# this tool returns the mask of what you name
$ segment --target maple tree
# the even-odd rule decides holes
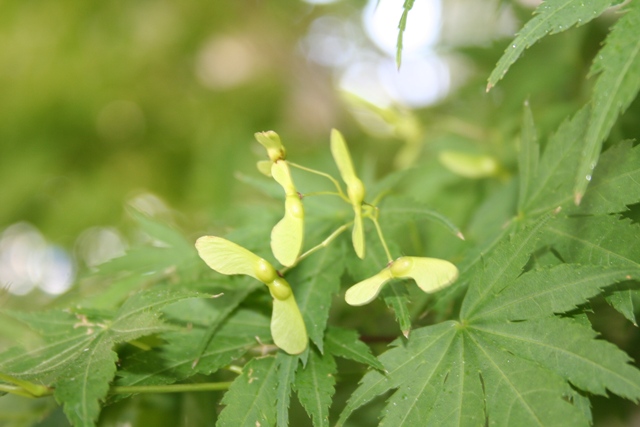
[[[598,335],[589,317],[592,301],[603,300],[637,328],[640,268],[640,228],[636,220],[640,198],[640,147],[616,124],[640,91],[640,1],[625,3],[589,70],[594,82],[588,100],[574,109],[549,136],[540,131],[528,101],[523,103],[515,160],[517,172],[510,182],[482,190],[467,186],[454,196],[442,182],[455,174],[433,161],[393,172],[380,180],[360,171],[340,131],[327,132],[326,149],[336,162],[329,173],[295,163],[274,131],[255,134],[268,156],[257,167],[266,177],[244,179],[278,201],[277,208],[254,211],[249,219],[221,237],[202,237],[196,245],[173,227],[134,212],[139,227],[158,245],[136,247],[100,267],[90,279],[109,284],[100,291],[43,312],[3,311],[4,315],[31,330],[36,338],[0,353],[0,392],[25,397],[54,397],[73,426],[96,426],[103,410],[146,393],[183,393],[204,391],[221,406],[206,423],[222,426],[292,426],[290,411],[294,395],[314,426],[379,424],[389,426],[452,425],[592,425],[591,397],[613,394],[637,403],[640,398],[640,369],[622,349]],[[620,2],[606,1],[550,0],[543,2],[507,48],[490,75],[487,90],[497,90],[524,51],[546,37],[585,24]],[[451,154],[443,162],[475,174],[482,164]],[[389,307],[398,325],[382,327],[363,310],[385,313]],[[402,35],[414,1],[407,0],[400,27],[397,58],[401,58]],[[462,227],[454,225],[465,217],[447,218],[452,211],[473,211]],[[342,371],[344,366],[357,367],[358,383]],[[436,208],[441,200],[455,200],[444,215]],[[337,393],[341,382],[350,383],[348,393]]]

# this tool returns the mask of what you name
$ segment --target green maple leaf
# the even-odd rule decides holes
[[[329,427],[329,409],[334,391],[336,366],[333,356],[328,353],[321,355],[314,350],[310,350],[308,360],[306,366],[301,370],[297,372],[294,385],[298,398],[308,414],[312,419],[314,427]]]
[[[276,357],[276,361],[278,365],[278,383],[277,390],[276,425],[283,427],[289,426],[289,407],[291,392],[295,379],[296,374],[299,364],[299,355],[290,355],[284,352],[279,352]]]
[[[527,22],[507,48],[489,77],[487,89],[491,89],[506,73],[510,67],[521,55],[525,50],[547,35],[558,33],[567,30],[575,25],[583,25],[597,17],[611,5],[619,3],[619,1],[603,0],[586,1],[582,0],[546,0],[535,10],[533,18]]]
[[[588,185],[599,156],[603,143],[608,136],[619,115],[631,104],[640,89],[640,39],[637,32],[640,25],[640,6],[638,2],[633,1],[628,3],[624,9],[624,14],[615,24],[606,39],[603,47],[597,54],[590,71],[591,75],[598,75],[593,89],[591,114],[588,127],[586,131],[579,160],[578,169],[574,178],[574,188],[575,200],[579,203]]]
[[[640,249],[637,243],[640,239],[640,227],[628,220],[622,220],[613,216],[606,215],[590,217],[574,217],[563,219],[552,224],[548,228],[554,247],[566,262],[584,263],[621,268],[640,268]],[[634,324],[638,324],[636,317],[636,307],[640,292],[637,281],[631,283],[631,287],[613,288],[606,297],[608,302]],[[634,277],[630,274],[627,279]]]
[[[277,363],[275,357],[254,358],[244,366],[242,373],[234,381],[221,402],[226,406],[220,414],[217,425],[221,427],[239,427],[274,426],[276,421],[276,395],[274,391],[278,385]]]
[[[160,335],[165,344],[148,351],[140,351],[122,360],[116,385],[123,386],[155,385],[170,384],[184,380],[197,374],[210,374],[242,357],[247,351],[260,344],[256,339],[267,341],[270,337],[269,318],[261,314],[242,309],[229,316],[208,342],[203,352],[200,345],[209,332],[207,328],[195,327],[185,330],[166,332]],[[196,358],[199,362],[194,366]]]
[[[42,335],[42,343],[35,348],[24,350],[11,350],[0,355],[0,370],[16,377],[47,384],[53,387],[56,400],[61,403],[68,418],[74,426],[93,426],[100,411],[100,403],[107,395],[110,383],[116,372],[117,355],[113,350],[114,344],[133,340],[139,337],[164,331],[173,328],[160,320],[161,308],[186,298],[197,297],[203,295],[192,291],[172,291],[160,289],[138,293],[129,299],[115,312],[93,312],[89,314],[73,313],[66,311],[53,311],[42,313],[13,313],[13,316],[25,322]]]
[[[380,425],[396,426],[435,425],[590,425],[591,418],[587,399],[575,389],[604,396],[608,391],[635,401],[640,400],[640,371],[629,364],[630,358],[612,344],[599,340],[587,324],[553,315],[571,310],[616,281],[640,276],[640,268],[633,264],[603,265],[586,265],[569,264],[522,273],[522,269],[546,232],[547,223],[557,221],[545,217],[511,237],[507,236],[476,267],[462,305],[459,321],[450,321],[414,330],[408,340],[398,339],[379,359],[387,372],[369,371],[349,400],[338,422],[342,426],[352,412],[382,393],[394,391],[387,402]]]
[[[300,263],[287,277],[292,287],[299,307],[304,319],[310,339],[323,351],[323,336],[326,326],[333,295],[340,290],[340,279],[345,268],[344,257],[345,250],[343,245],[335,242],[311,258]]]

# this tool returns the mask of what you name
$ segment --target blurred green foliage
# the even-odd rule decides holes
[[[280,189],[262,179],[254,163],[265,156],[252,135],[258,131],[277,129],[293,161],[337,174],[328,150],[330,128],[340,128],[349,142],[358,172],[372,195],[396,183],[406,199],[381,201],[380,224],[395,237],[393,253],[419,253],[460,262],[472,252],[485,250],[517,214],[517,168],[524,102],[528,100],[542,148],[559,124],[589,100],[594,80],[586,75],[616,15],[611,11],[587,25],[543,39],[525,52],[496,87],[486,94],[486,81],[513,34],[489,33],[480,43],[459,44],[443,37],[437,51],[453,58],[461,78],[448,97],[429,107],[375,106],[339,91],[337,72],[312,61],[300,45],[315,20],[326,15],[359,24],[363,1],[343,1],[318,7],[300,1],[268,0],[224,2],[117,1],[102,3],[12,1],[0,5],[0,231],[21,220],[35,225],[49,239],[72,251],[78,236],[93,225],[133,228],[125,207],[149,192],[164,201],[170,210],[154,212],[159,219],[185,231],[186,240],[138,217],[148,241],[180,241],[171,247],[136,248],[125,256],[102,266],[98,273],[52,303],[61,308],[81,302],[92,309],[116,309],[133,291],[153,283],[189,283],[200,274],[190,242],[211,229],[224,235],[241,223],[255,226],[236,229],[232,238],[262,256],[270,257],[265,241],[282,206],[265,196],[280,195]],[[211,425],[221,392],[203,394],[143,395],[105,407],[100,425],[116,425],[124,419],[138,425]],[[333,298],[329,324],[358,328],[378,354],[399,329],[383,302],[373,302],[371,320],[362,323],[362,311],[355,311]],[[593,302],[595,328],[638,360],[638,331],[598,300]],[[459,287],[437,298],[412,291],[410,309],[415,327],[446,319],[459,308]],[[440,154],[451,151],[494,160],[496,169],[476,177],[462,176],[446,167]],[[337,417],[363,369],[338,360],[340,376],[330,419]],[[434,209],[460,228],[468,241],[458,241],[446,227],[411,215],[397,219],[403,205],[414,202],[420,209]],[[33,413],[25,426],[56,406],[50,397],[27,405],[22,398],[2,397],[0,412]],[[640,132],[640,102],[635,100],[612,129],[611,142],[636,137]],[[335,206],[311,197],[304,202],[309,215],[310,241],[320,241],[332,227],[314,229]],[[0,349],[13,340],[30,342],[27,327],[0,313]],[[498,16],[506,7],[519,23],[529,20],[532,11],[517,1],[487,1],[485,6]],[[39,295],[22,298],[2,296],[2,308],[33,308],[50,304],[52,300]],[[601,403],[594,408],[596,422],[606,423],[618,413],[633,410],[627,401],[612,409]],[[313,190],[322,188],[315,179],[293,173],[298,187]],[[360,48],[381,55],[360,30],[352,35]],[[358,411],[353,422],[375,423],[376,411]],[[243,304],[244,293],[233,303],[266,307],[264,298],[253,296]],[[42,425],[67,425],[59,408]],[[363,277],[381,266],[370,265],[348,273]],[[636,204],[625,215],[637,222],[640,210]],[[533,257],[531,263],[557,262],[549,252],[542,261]],[[294,399],[291,414],[302,414],[302,406]],[[370,125],[384,123],[382,133]],[[362,121],[363,112],[377,120]],[[195,414],[196,420],[175,414]],[[88,268],[78,261],[82,274]]]

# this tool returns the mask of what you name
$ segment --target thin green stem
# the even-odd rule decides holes
[[[302,194],[303,197],[308,197],[322,195],[330,195],[342,197],[341,196],[340,194],[336,192],[326,191],[316,191],[318,192],[314,192],[306,193]]]
[[[215,382],[213,383],[203,383],[181,384],[139,386],[112,386],[109,391],[109,394],[153,393],[176,393],[206,391],[214,391],[227,390],[233,382]],[[42,392],[36,395],[31,393],[22,387],[2,384],[0,384],[0,391],[31,398],[45,397],[53,394],[54,390],[50,388],[46,388],[46,392]]]
[[[335,186],[340,197],[348,203],[351,203],[348,197],[346,196],[337,180],[329,174],[294,163],[287,161],[290,166],[324,177],[330,180]]]
[[[11,386],[7,385],[12,391],[8,391],[19,395],[18,390],[22,390],[30,397],[38,397],[42,395],[47,395],[50,389],[43,385],[37,384],[11,376],[6,374],[0,373],[0,380],[10,383],[15,384],[16,387]]]
[[[388,262],[390,263],[394,260],[393,259],[389,250],[387,244],[376,216],[370,215],[369,218],[371,219],[374,224],[381,243],[387,257]]]
[[[166,385],[132,386],[113,386],[109,391],[110,394],[149,393],[174,393],[185,392],[208,391],[212,391],[227,390],[232,383],[233,382],[215,382],[213,383],[174,384]]]
[[[24,388],[19,386],[0,384],[0,392],[5,392],[24,397],[33,398],[43,397],[51,395],[53,392],[53,390],[46,388],[46,392],[42,393],[34,394],[30,392]]]
[[[350,222],[343,225],[338,228],[333,232],[324,240],[320,243],[299,256],[293,266],[283,268],[280,273],[284,275],[287,271],[294,267],[301,261],[317,251],[327,246],[337,237],[349,227],[354,223]]]

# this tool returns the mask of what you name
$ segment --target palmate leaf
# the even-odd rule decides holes
[[[43,335],[43,343],[40,347],[23,352],[11,351],[0,356],[0,370],[20,378],[36,379],[40,382],[46,381],[55,388],[54,395],[59,402],[63,404],[65,413],[74,426],[93,426],[100,410],[99,401],[106,397],[110,382],[115,374],[117,355],[111,348],[117,343],[132,340],[142,336],[163,331],[171,328],[160,320],[162,307],[186,298],[203,296],[193,291],[171,291],[163,289],[139,293],[131,297],[116,313],[97,313],[93,317],[61,311],[33,314],[14,314]]]
[[[582,217],[566,218],[550,224],[548,230],[554,247],[565,261],[634,269],[640,268],[640,227],[629,220],[608,216]],[[640,295],[636,281],[636,288],[615,290],[606,297],[609,303],[632,322],[637,325],[635,305]]]
[[[590,108],[586,105],[571,118],[563,122],[555,133],[549,140],[539,162],[537,175],[528,191],[528,196],[523,208],[524,214],[530,218],[535,218],[560,206],[565,206],[572,201],[572,179],[575,175],[577,166],[575,160],[580,154],[581,144],[588,121],[590,112]]]
[[[510,67],[526,49],[530,47],[546,35],[558,33],[566,30],[575,25],[583,25],[597,17],[611,5],[621,1],[601,0],[593,0],[589,1],[579,0],[546,0],[535,10],[533,18],[525,24],[514,40],[510,43],[488,79],[487,91],[491,89],[506,73]]]
[[[613,146],[602,154],[593,175],[592,181],[579,207],[571,206],[567,212],[574,212],[580,214],[589,214],[594,215],[621,212],[628,210],[627,205],[633,204],[640,201],[640,146],[633,147],[631,141],[624,141]]]
[[[521,273],[524,265],[537,245],[537,241],[542,233],[550,215],[545,215],[534,224],[511,238],[506,235],[482,263],[476,264],[474,278],[462,304],[460,316],[464,319],[471,317],[484,302],[493,297],[513,282]]]
[[[384,368],[376,358],[371,354],[371,350],[364,342],[360,341],[356,331],[335,327],[329,327],[325,336],[325,348],[333,355],[369,365],[373,368],[383,370]]]
[[[294,385],[299,401],[312,419],[314,427],[329,427],[329,409],[334,392],[336,364],[332,355],[328,353],[321,355],[314,350],[310,350],[309,357],[305,368],[297,372]]]
[[[300,263],[291,273],[286,276],[294,291],[297,302],[304,319],[309,337],[317,345],[321,352],[323,351],[323,336],[326,326],[333,295],[340,290],[340,279],[345,267],[344,258],[345,248],[343,244],[335,242],[316,254]]]
[[[289,424],[289,408],[291,392],[295,378],[295,374],[299,365],[299,356],[295,355],[290,355],[283,352],[279,352],[276,357],[278,381],[276,406],[276,425],[280,427],[287,427]]]
[[[277,365],[275,357],[254,358],[243,367],[242,374],[235,379],[221,402],[227,405],[220,414],[217,425],[221,427],[239,427],[274,426],[276,421],[276,396],[274,392],[278,384]]]
[[[270,337],[269,320],[267,316],[251,311],[243,309],[237,311],[228,318],[209,341],[203,352],[200,351],[200,345],[209,332],[206,328],[196,327],[185,330],[174,331],[161,334],[164,344],[150,351],[140,351],[122,360],[116,385],[123,386],[171,384],[188,378],[198,373],[210,374],[240,358],[249,350],[259,345],[259,341],[267,343]],[[198,364],[194,366],[195,359],[199,357]]]
[[[629,363],[629,357],[612,344],[598,339],[587,323],[555,317],[553,313],[566,312],[584,303],[604,287],[628,277],[638,277],[640,269],[631,264],[607,266],[589,265],[561,265],[548,270],[520,272],[537,246],[536,242],[548,221],[553,225],[560,220],[544,218],[499,243],[476,269],[462,307],[460,321],[450,321],[414,330],[408,340],[395,340],[391,349],[378,357],[387,372],[369,371],[349,400],[338,422],[342,426],[352,412],[381,394],[395,390],[387,402],[380,425],[393,426],[436,425],[530,425],[549,426],[589,425],[591,421],[588,399],[574,389],[605,396],[608,391],[635,401],[640,400],[640,371]]]
[[[529,191],[534,186],[534,178],[536,178],[540,152],[537,134],[531,109],[527,100],[524,105],[523,120],[518,157],[519,181],[518,206],[518,211],[521,212],[528,197]]]
[[[625,13],[616,23],[604,43],[604,47],[599,51],[593,63],[590,74],[599,74],[593,89],[591,114],[579,161],[578,169],[574,181],[574,191],[576,203],[579,204],[588,185],[599,156],[602,145],[609,134],[618,117],[630,104],[635,98],[640,88],[640,38],[637,33],[640,23],[640,3],[633,1],[628,3],[624,9]]]
[[[139,247],[128,250],[126,254],[121,257],[115,258],[99,266],[98,274],[105,275],[120,274],[124,272],[146,274],[163,272],[172,267],[187,268],[198,264],[198,258],[192,244],[186,240],[182,234],[166,224],[154,220],[134,210],[132,214],[140,227],[157,245],[151,246]]]

